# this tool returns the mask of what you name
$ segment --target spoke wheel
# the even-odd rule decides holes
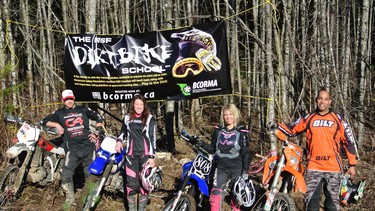
[[[181,195],[178,201],[174,210],[175,211],[196,211],[196,206],[194,198],[190,195],[186,194],[181,194]],[[166,211],[170,211],[172,208],[177,196],[175,196],[168,202],[163,210]]]
[[[78,198],[77,207],[80,208],[85,211],[89,210],[93,210],[95,209],[97,205],[99,200],[95,198],[94,197],[97,192],[97,191],[99,184],[99,179],[100,177],[94,175],[90,175],[87,179],[84,186],[83,187],[79,197]]]
[[[293,199],[288,194],[284,193],[277,193],[275,197],[274,201],[270,210],[273,211],[297,211],[296,206]],[[267,197],[265,194],[260,195],[262,196],[257,196],[259,197],[257,201],[253,206],[253,208],[252,210],[260,211],[264,210],[264,207]]]
[[[20,170],[18,166],[14,165],[8,165],[0,174],[0,207],[1,207],[5,206],[8,202],[12,202],[16,197],[15,187],[14,186],[17,180],[17,176],[19,171]]]

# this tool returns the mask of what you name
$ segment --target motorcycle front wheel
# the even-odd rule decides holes
[[[291,196],[285,193],[280,193],[280,192],[275,195],[274,201],[270,210],[273,211],[296,211],[297,209],[294,201],[292,197],[291,199]],[[264,210],[264,207],[267,196],[264,194],[258,202],[261,202],[256,204],[255,205],[255,209],[251,209],[254,210],[260,211]]]
[[[84,211],[95,210],[96,206],[97,206],[100,199],[100,194],[99,197],[95,197],[96,193],[97,193],[100,181],[100,177],[99,177],[95,175],[90,175],[85,182],[85,183],[80,194],[79,199],[77,203],[77,207],[82,209]]]
[[[17,176],[20,170],[18,166],[14,165],[8,165],[0,174],[0,207],[1,207],[5,206],[8,202],[12,202],[15,198],[16,197],[16,193],[14,192],[15,188],[14,186],[17,180]]]
[[[275,210],[292,211],[297,210],[296,207],[294,200],[288,194],[284,193],[277,193],[273,204],[271,210]]]
[[[186,185],[184,193],[186,193],[194,198],[196,202],[196,208],[198,211],[203,210],[201,211],[209,210],[210,208],[209,203],[209,199],[207,196],[200,192],[198,183],[196,181],[192,180],[191,180],[189,185]]]
[[[174,211],[196,211],[196,204],[194,198],[190,195],[183,193],[178,200],[175,208]],[[177,197],[178,196],[174,196],[166,205],[163,211],[168,211],[172,210],[173,205]]]

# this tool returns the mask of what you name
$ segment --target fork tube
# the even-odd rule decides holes
[[[108,178],[112,168],[113,164],[113,160],[111,160],[109,164],[106,167],[105,171],[104,171],[97,191],[95,197],[97,197],[101,194],[100,193],[104,186]]]
[[[17,178],[15,183],[14,184],[14,194],[17,193],[20,188],[22,183],[23,183],[26,172],[26,167],[28,167],[30,162],[31,157],[33,153],[33,152],[28,149],[27,150],[27,154],[17,175]]]
[[[276,165],[276,168],[273,180],[269,191],[267,195],[267,199],[263,209],[265,211],[270,211],[276,194],[278,192],[277,187],[278,178],[280,177],[282,166],[283,168],[285,160],[285,156],[286,155],[282,154],[279,160]]]
[[[179,200],[181,195],[183,192],[189,180],[190,180],[190,176],[191,170],[189,170],[189,171],[185,177],[181,185],[181,187],[178,192],[172,207],[170,211],[174,211]]]
[[[279,178],[281,174],[281,170],[285,164],[285,156],[282,152],[282,154],[278,162],[277,163],[277,164],[274,177],[270,188],[272,189],[276,188],[278,180],[278,178]]]

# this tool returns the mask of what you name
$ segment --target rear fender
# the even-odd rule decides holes
[[[191,174],[190,177],[190,178],[195,180],[196,182],[197,180],[198,185],[200,190],[204,195],[209,196],[209,189],[207,184],[206,181],[195,174]]]

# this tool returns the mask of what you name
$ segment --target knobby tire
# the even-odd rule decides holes
[[[174,211],[196,211],[196,204],[195,200],[191,195],[184,193],[180,195],[176,208]],[[166,205],[163,211],[170,211],[177,196],[174,196]]]
[[[93,210],[95,209],[97,204],[96,203],[94,207],[90,207],[91,203],[92,205],[93,196],[96,192],[97,189],[99,185],[100,179],[102,177],[99,177],[95,175],[90,175],[85,182],[79,197],[78,198],[77,206],[78,208],[86,211],[87,210]]]
[[[18,166],[14,165],[8,165],[0,174],[0,207],[1,207],[5,206],[8,202],[12,202],[16,197],[17,193],[15,193],[11,190],[8,188],[13,188],[15,181],[16,183],[18,173],[20,170]]]
[[[271,211],[297,211],[296,206],[294,201],[292,197],[291,199],[291,196],[285,193],[280,193],[280,192],[276,194],[273,204],[272,203]],[[253,205],[251,210],[258,211],[263,211],[263,210],[267,196],[264,194],[260,196],[257,202]]]

